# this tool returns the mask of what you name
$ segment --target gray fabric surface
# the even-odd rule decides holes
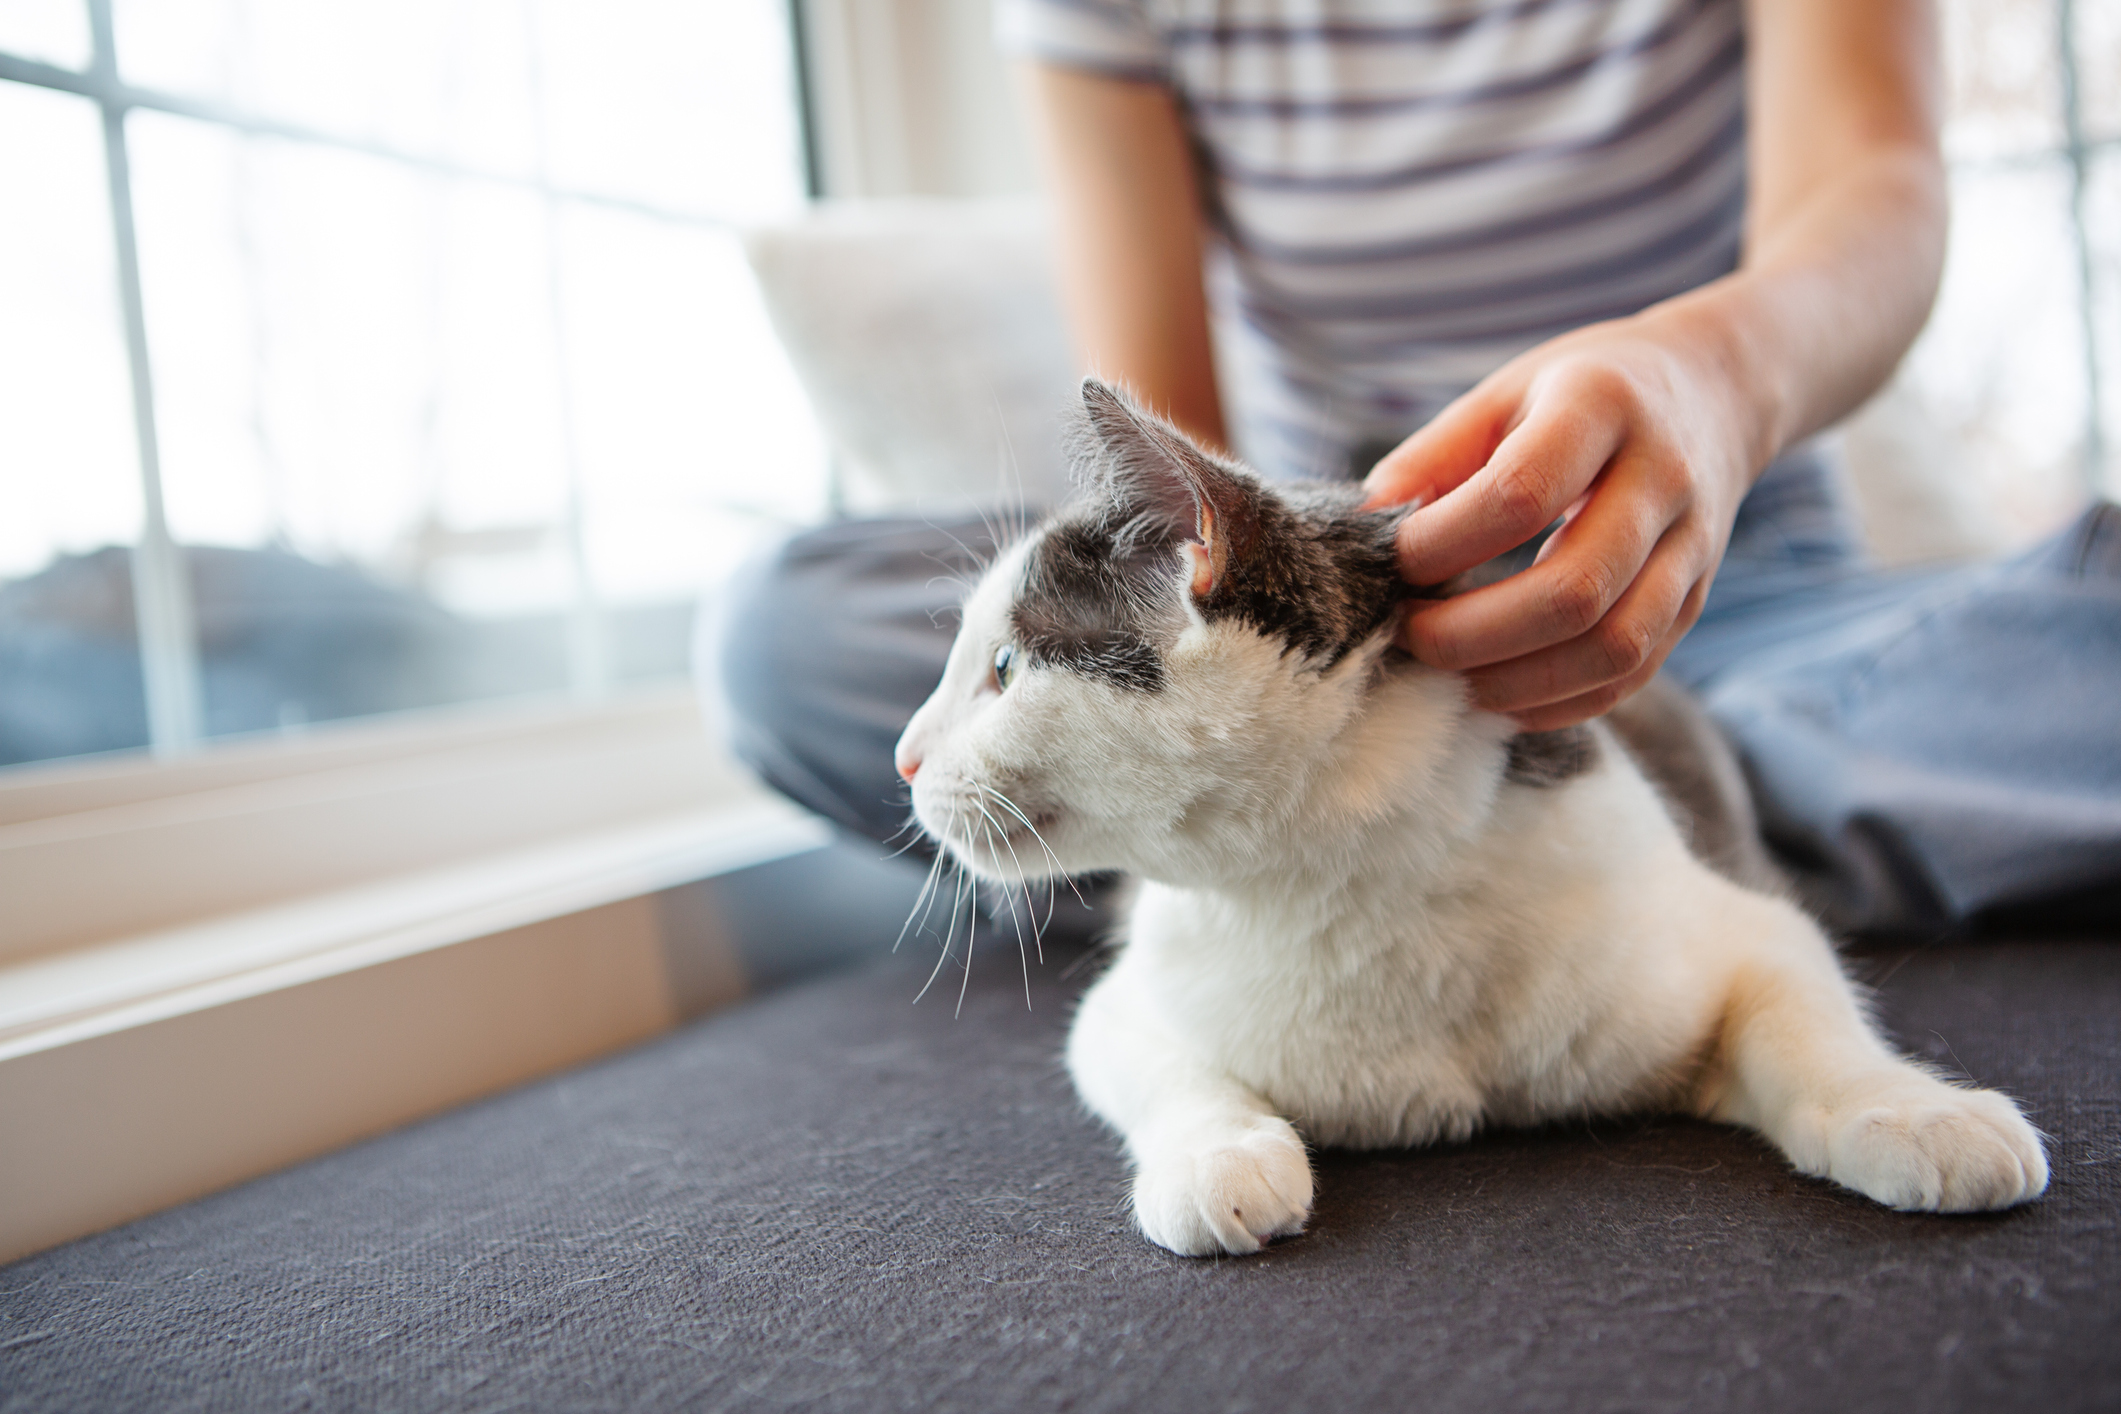
[[[1313,1230],[1256,1258],[1198,1263],[1152,1250],[1128,1228],[1114,1143],[1079,1113],[1055,1058],[1076,976],[1037,968],[1027,1014],[1013,946],[981,952],[960,1019],[943,996],[909,1006],[924,967],[911,957],[791,989],[605,1062],[0,1271],[0,1410],[641,1409],[1238,1410],[2111,1409],[2121,1405],[2121,1038],[2121,954],[2108,942],[1961,946],[1869,958],[1892,1027],[1919,1051],[2019,1093],[2054,1140],[2054,1188],[2033,1208],[1976,1219],[1898,1216],[1792,1172],[1739,1132],[1668,1118],[1508,1135],[1413,1154],[1325,1155]]]

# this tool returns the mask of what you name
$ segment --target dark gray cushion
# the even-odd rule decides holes
[[[1890,1024],[1915,1049],[2022,1096],[2054,1140],[2054,1187],[2032,1208],[1993,1217],[1903,1217],[1793,1173],[1765,1146],[1738,1132],[1670,1118],[1490,1137],[1425,1153],[1325,1156],[1312,1231],[1255,1259],[1191,1262],[1152,1249],[1129,1229],[1116,1145],[1079,1112],[1055,1057],[1075,978],[1035,968],[1028,1014],[1013,950],[981,952],[960,1018],[951,986],[912,1006],[922,969],[910,958],[783,992],[625,1055],[0,1271],[0,1409],[1261,1409],[2111,1409],[2121,1405],[2120,956],[2109,942],[1960,945],[1872,958]]]

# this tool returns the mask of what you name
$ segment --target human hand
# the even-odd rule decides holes
[[[1552,730],[1601,714],[1648,682],[1700,613],[1741,500],[1771,449],[1760,446],[1768,418],[1741,394],[1711,331],[1655,312],[1575,331],[1523,354],[1475,387],[1383,459],[1367,478],[1368,505],[1416,504],[1397,531],[1400,571],[1411,584],[1437,585],[1527,541],[1559,517],[1564,522],[1524,572],[1452,598],[1415,604],[1403,615],[1398,639],[1420,662],[1464,673],[1479,708],[1512,715],[1528,730]]]

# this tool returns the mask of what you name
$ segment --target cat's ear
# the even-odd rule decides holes
[[[1123,394],[1095,378],[1085,378],[1081,389],[1089,430],[1097,446],[1103,492],[1123,515],[1147,521],[1164,533],[1183,541],[1192,568],[1191,589],[1197,599],[1207,599],[1248,556],[1259,529],[1259,488],[1246,476],[1227,467],[1172,424],[1141,409]]]

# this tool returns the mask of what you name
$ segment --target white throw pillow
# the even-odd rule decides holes
[[[950,516],[975,508],[1052,505],[1068,492],[1059,428],[1081,375],[1059,311],[1045,210],[1036,201],[910,198],[820,203],[795,220],[747,232],[746,248],[777,330],[834,448],[845,513]],[[1898,381],[1841,429],[1847,472],[1870,546],[1885,565],[1960,559],[2015,548],[2064,519],[2082,498],[2066,468],[2021,469],[1973,428],[1951,427],[1906,369]]]
[[[749,231],[745,244],[772,319],[836,454],[843,510],[852,514],[950,515],[977,506],[1051,504],[1068,489],[1058,432],[1079,376],[1057,303],[1043,207],[1024,200],[895,199],[822,203],[795,221]]]

